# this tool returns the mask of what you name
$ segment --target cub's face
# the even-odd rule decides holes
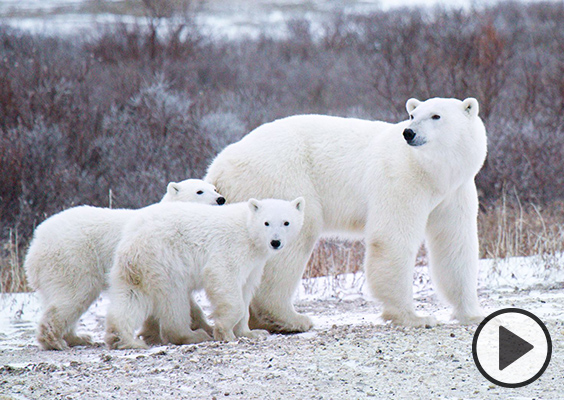
[[[167,187],[167,192],[161,201],[172,201],[193,202],[214,205],[223,205],[226,201],[224,197],[216,191],[215,186],[202,180],[196,179],[190,179],[179,182],[170,182]]]
[[[279,251],[296,239],[303,225],[305,201],[301,196],[293,201],[288,201],[273,199],[260,200],[250,199],[248,203],[250,211],[249,222],[249,229],[252,230],[252,236],[270,251]]]
[[[403,134],[404,139],[409,146],[416,147],[433,147],[437,145],[449,147],[454,147],[462,140],[472,140],[471,134],[475,120],[478,119],[479,106],[476,99],[470,98],[463,101],[452,99],[433,98],[423,102],[412,98],[407,101],[406,107],[410,120],[408,126],[404,129]]]

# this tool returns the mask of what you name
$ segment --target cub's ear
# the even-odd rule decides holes
[[[248,200],[248,204],[249,208],[252,212],[257,212],[260,210],[261,206],[261,204],[259,200],[252,198]]]
[[[409,114],[422,103],[418,100],[414,98],[410,98],[406,103],[406,109]]]
[[[462,102],[463,108],[463,109],[469,116],[474,117],[478,115],[479,111],[479,105],[478,101],[474,98],[467,98]]]
[[[175,195],[180,191],[180,187],[178,183],[174,182],[170,182],[167,187],[167,192],[171,195]]]
[[[298,211],[303,212],[304,210],[305,204],[305,200],[303,197],[299,197],[292,201],[292,206],[296,208]]]

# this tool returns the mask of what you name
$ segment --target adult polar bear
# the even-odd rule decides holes
[[[300,238],[285,252],[267,262],[262,280],[251,305],[252,327],[279,331],[306,331],[312,327],[311,319],[294,311],[292,299],[314,245],[321,234],[347,231],[364,234],[366,244],[365,267],[368,285],[373,295],[383,303],[382,317],[399,325],[418,326],[436,323],[434,317],[417,315],[413,306],[412,291],[413,269],[418,248],[425,238],[430,254],[431,278],[442,295],[454,308],[453,317],[464,323],[475,323],[483,318],[477,295],[478,250],[477,221],[478,202],[474,178],[485,160],[487,145],[485,128],[479,116],[477,99],[469,98],[465,100],[434,98],[423,102],[411,98],[405,105],[411,119],[396,124],[316,115],[293,116],[262,125],[237,142],[224,149],[209,167],[205,180],[213,184],[231,202],[243,201],[251,197],[292,199],[302,195],[308,205]]]

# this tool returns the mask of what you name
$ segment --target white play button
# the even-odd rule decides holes
[[[472,348],[475,363],[482,375],[492,382],[500,386],[513,388],[527,385],[541,376],[548,366],[552,351],[552,344],[549,332],[540,319],[530,312],[515,308],[509,308],[497,311],[489,315],[479,326],[475,333]]]

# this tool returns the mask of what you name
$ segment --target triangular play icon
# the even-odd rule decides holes
[[[499,370],[501,371],[514,362],[533,349],[534,346],[502,326],[499,326]]]

